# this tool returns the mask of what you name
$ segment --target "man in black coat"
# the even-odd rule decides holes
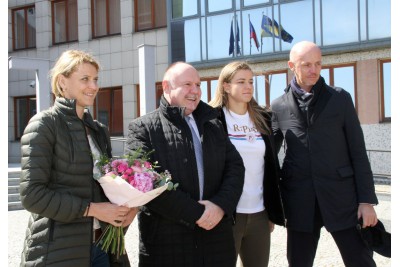
[[[366,152],[362,130],[350,94],[341,88],[328,86],[320,75],[322,57],[320,48],[312,42],[303,41],[293,46],[288,64],[294,75],[293,79],[286,89],[284,94],[272,102],[273,119],[272,126],[278,150],[285,139],[286,146],[285,156],[282,166],[281,187],[287,224],[287,256],[290,267],[313,266],[321,228],[323,225],[332,235],[340,251],[343,260],[346,266],[376,266],[372,257],[373,253],[363,242],[356,228],[359,218],[363,218],[363,227],[374,226],[378,220],[373,205],[379,203],[375,194],[372,172]]]
[[[171,173],[173,182],[179,184],[176,190],[166,191],[143,207],[138,215],[140,239],[139,254],[139,266],[210,267],[236,267],[236,255],[232,231],[233,215],[242,192],[244,180],[244,165],[240,155],[227,137],[219,120],[217,111],[201,101],[200,77],[196,69],[187,63],[179,62],[168,67],[162,83],[163,91],[159,108],[152,112],[134,120],[129,126],[126,153],[142,148],[145,152],[155,150],[150,155],[152,161],[157,161],[161,171],[167,170]]]

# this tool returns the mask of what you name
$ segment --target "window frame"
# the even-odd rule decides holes
[[[20,140],[23,134],[23,132],[22,131],[19,137],[18,132],[18,121],[17,117],[19,114],[19,112],[17,112],[17,100],[21,99],[25,99],[28,100],[27,103],[27,108],[26,110],[30,111],[30,102],[29,100],[33,98],[36,99],[36,95],[27,95],[23,96],[17,96],[13,97],[14,105],[14,139],[16,140]],[[27,122],[24,128],[28,125],[29,121],[36,113],[35,114],[31,114],[28,112],[27,111],[26,118],[26,122]]]
[[[329,81],[325,81],[327,84],[331,86],[331,85],[336,86],[334,82],[335,81],[334,74],[334,69],[336,68],[349,67],[353,67],[353,71],[354,89],[354,106],[357,113],[358,113],[358,99],[357,80],[357,66],[355,62],[351,63],[349,63],[333,65],[323,65],[321,69],[328,69],[329,73]],[[347,88],[343,88],[343,89],[348,90]]]
[[[109,99],[108,97],[109,103],[109,110],[108,119],[109,121],[107,126],[110,134],[110,136],[123,136],[123,90],[122,86],[114,86],[116,87],[111,87],[101,88],[98,93],[103,93],[107,91],[109,91],[113,95],[114,91],[120,90],[122,95],[121,99],[122,99],[121,103],[122,113],[122,118],[119,119],[122,121],[122,132],[114,132],[113,125],[113,114],[114,110],[113,99],[114,99],[112,95],[110,95]],[[93,106],[94,115],[93,117],[98,120],[98,94],[97,96]]]
[[[155,0],[150,0],[151,2],[151,11],[150,9],[151,15],[151,20],[152,26],[148,28],[144,29],[139,29],[138,24],[139,26],[138,19],[138,1],[141,1],[139,0],[134,0],[134,17],[135,26],[134,28],[135,32],[139,32],[163,28],[167,27],[168,22],[167,21],[168,19],[166,15],[165,25],[158,26],[154,25],[156,24],[155,13]],[[167,13],[167,7],[168,3],[166,3],[165,8],[165,13]],[[148,0],[142,0],[145,1],[150,1]]]
[[[35,5],[30,5],[26,6],[13,9],[12,10],[12,26],[12,42],[13,50],[15,51],[27,49],[36,48],[36,39],[34,45],[31,47],[28,46],[29,42],[28,25],[27,14],[27,10],[31,8],[35,9],[35,20],[36,18],[36,9]],[[25,39],[24,46],[23,48],[16,48],[16,44],[15,27],[15,12],[20,10],[24,10],[24,35]],[[35,25],[35,35],[36,33],[36,23]]]
[[[379,81],[380,87],[380,121],[383,122],[391,122],[391,117],[386,117],[385,112],[385,105],[384,84],[384,80],[383,65],[386,63],[391,63],[391,59],[382,59],[381,61],[380,59],[379,65],[380,69],[379,70],[379,75],[380,83]]]
[[[77,26],[77,30],[76,28],[77,35],[77,39],[73,40],[69,40],[69,14],[68,8],[69,10],[69,2],[72,0],[55,0],[51,1],[51,13],[52,33],[52,41],[53,45],[57,44],[61,44],[78,41],[78,23]],[[59,2],[64,2],[65,4],[65,16],[66,20],[65,21],[66,41],[60,42],[56,42],[55,39],[55,33],[56,35],[55,28],[55,13],[54,15],[55,10],[54,10],[56,2],[57,3],[61,3]],[[76,5],[78,8],[78,0],[74,0],[76,1]],[[77,13],[78,15],[78,11],[77,9]]]
[[[91,21],[92,37],[93,39],[111,36],[117,35],[121,35],[121,26],[120,28],[120,32],[116,33],[110,33],[110,6],[109,8],[110,3],[109,0],[105,0],[106,2],[106,15],[105,13],[106,21],[106,34],[97,36],[95,34],[95,19],[96,21],[95,12],[95,8],[94,10],[95,2],[99,0],[91,0]],[[120,25],[121,23],[121,11],[120,9],[119,15]]]
[[[268,107],[270,107],[271,103],[271,96],[270,79],[270,75],[281,74],[285,74],[286,76],[286,86],[287,86],[289,81],[288,80],[289,77],[287,69],[283,69],[279,70],[269,71],[262,74],[265,76],[265,87],[266,93],[265,91],[266,99],[267,100],[265,100]],[[283,87],[282,89],[284,89]]]

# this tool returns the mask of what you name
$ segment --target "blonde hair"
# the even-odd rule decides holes
[[[210,106],[215,107],[219,107],[221,108],[225,106],[229,112],[229,108],[228,93],[224,89],[224,83],[230,83],[235,75],[240,70],[248,70],[253,72],[251,68],[247,63],[239,61],[235,61],[228,64],[222,69],[219,77],[217,86],[215,94],[213,99],[209,103]],[[266,121],[266,116],[268,116],[267,110],[259,105],[253,96],[247,105],[247,109],[249,113],[250,118],[254,123],[258,131],[263,134],[270,134],[271,132]]]
[[[56,62],[54,66],[50,71],[50,75],[52,91],[56,97],[63,97],[63,88],[60,87],[58,82],[59,80],[59,76],[62,75],[68,78],[78,67],[78,66],[84,63],[88,63],[93,65],[99,72],[100,66],[97,60],[90,54],[86,52],[79,50],[68,50],[63,52]]]

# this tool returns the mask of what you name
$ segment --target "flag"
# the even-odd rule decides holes
[[[237,29],[236,34],[236,53],[237,55],[241,54],[240,45],[239,46],[240,39],[240,35],[238,23],[236,20]]]
[[[273,37],[280,38],[284,41],[290,43],[292,42],[293,38],[287,31],[285,31],[283,27],[278,24],[274,19],[273,23],[272,21],[268,16],[264,15],[263,14],[261,26],[262,31],[261,32],[261,38],[266,37]]]
[[[230,39],[229,51],[229,55],[231,55],[234,51],[234,39],[233,24],[233,19],[231,23]]]
[[[240,35],[238,23],[236,20],[237,29],[236,32],[236,36],[235,36],[233,28],[233,21],[232,19],[231,26],[230,37],[229,54],[230,56],[234,51],[235,48],[236,50],[236,55],[242,54],[241,53],[241,51],[239,43],[240,41]]]
[[[256,47],[257,49],[258,51],[259,49],[259,44],[257,36],[254,28],[250,20],[249,19],[250,29],[250,39],[253,39]]]

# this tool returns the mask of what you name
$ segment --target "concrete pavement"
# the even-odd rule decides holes
[[[19,266],[20,260],[20,254],[22,250],[25,233],[29,216],[29,212],[22,210],[17,211],[8,211],[8,266],[13,267]],[[314,264],[314,266],[321,267],[340,267],[344,266],[341,259],[339,252],[330,234],[323,228]],[[270,267],[283,267],[288,266],[286,259],[286,232],[284,228],[277,226],[272,234],[271,246]],[[375,208],[379,218],[383,223],[388,232],[391,232],[391,185],[376,185],[376,190],[380,204]],[[137,267],[138,261],[137,257],[138,253],[138,241],[137,220],[135,219],[126,235],[126,246],[132,267]],[[391,259],[383,257],[375,253],[374,258],[378,267],[387,267],[391,266]]]

